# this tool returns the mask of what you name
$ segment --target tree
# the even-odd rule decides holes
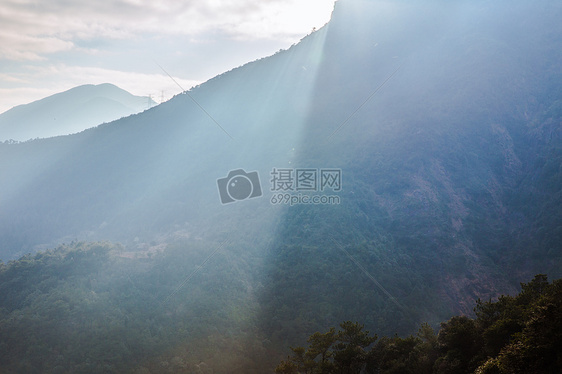
[[[329,331],[323,334],[318,332],[314,333],[308,340],[310,345],[306,353],[306,356],[309,361],[314,361],[319,357],[320,361],[316,365],[319,372],[324,373],[332,372],[334,368],[334,364],[330,361],[333,356],[333,352],[329,350],[337,339],[335,330],[332,326]]]
[[[557,280],[547,287],[541,286],[539,294],[543,296],[530,308],[529,317],[522,332],[513,342],[503,349],[498,358],[498,366],[502,373],[512,373],[516,374],[523,373],[562,373],[562,280]],[[538,287],[533,287],[533,292],[537,291]]]
[[[441,329],[438,336],[439,349],[443,355],[437,360],[435,369],[437,373],[471,373],[477,366],[478,355],[481,345],[481,339],[476,326],[475,321],[465,316],[455,316],[448,321],[441,324]]]
[[[368,354],[367,356],[366,348],[376,341],[376,336],[369,336],[369,331],[363,331],[364,326],[356,322],[347,321],[340,324],[341,330],[336,333],[335,328],[331,328],[325,333],[316,332],[308,338],[309,348],[297,347],[292,349],[293,355],[288,357],[286,361],[283,361],[276,367],[275,372],[281,374],[295,374],[299,373],[308,374],[356,373],[358,373],[366,366]]]
[[[338,342],[335,346],[334,357],[334,363],[336,367],[336,372],[343,373],[359,373],[366,363],[367,353],[365,349],[377,340],[377,336],[369,336],[369,331],[363,331],[364,326],[356,322],[347,321],[340,324],[342,330],[338,333],[337,338]]]

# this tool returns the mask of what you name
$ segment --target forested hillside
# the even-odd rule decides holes
[[[437,335],[429,325],[423,323],[416,335],[405,337],[380,337],[365,330],[363,325],[349,321],[341,323],[338,331],[333,327],[324,333],[317,332],[308,338],[308,346],[291,348],[293,354],[277,366],[275,373],[377,373],[381,374],[394,373],[428,374],[435,373],[475,373],[480,374],[557,373],[562,370],[562,280],[557,280],[549,284],[545,275],[537,275],[530,283],[521,283],[522,291],[516,296],[502,296],[496,301],[477,300],[475,309],[476,317],[456,316],[442,323]]]
[[[258,303],[247,295],[252,283],[251,254],[232,248],[221,248],[218,255],[209,257],[194,241],[187,240],[165,249],[156,246],[142,253],[131,253],[121,246],[104,243],[76,243],[0,265],[0,367],[4,373],[205,373],[209,372],[258,373],[272,372],[276,359],[286,352],[258,327]],[[308,347],[292,347],[292,355],[277,366],[276,373],[474,373],[554,373],[559,371],[562,340],[562,284],[559,279],[549,284],[545,275],[537,275],[531,282],[521,285],[521,292],[513,296],[504,295],[495,300],[476,300],[473,317],[456,316],[441,324],[438,333],[427,323],[420,324],[418,334],[402,337],[366,331],[364,324],[346,322],[323,333],[317,332],[308,338]],[[308,323],[302,319],[296,327],[307,331]],[[236,268],[231,267],[233,257],[237,257]]]
[[[172,247],[148,249],[141,257],[135,257],[120,246],[104,243],[76,243],[0,265],[0,369],[4,373],[199,373],[207,364],[216,372],[259,372],[260,362],[252,359],[265,359],[264,349],[255,324],[255,302],[247,298],[247,289],[251,283],[248,254],[236,251],[236,267],[229,266],[235,253],[228,253],[226,248],[212,259],[209,268],[197,269],[208,255],[195,241],[187,241]]]
[[[305,343],[308,336],[346,321],[359,321],[365,329],[387,337],[412,335],[424,322],[434,327],[458,314],[461,322],[480,324],[482,316],[473,314],[474,300],[494,300],[501,295],[516,295],[521,284],[539,273],[562,278],[562,4],[558,1],[397,1],[338,0],[331,21],[287,50],[234,69],[145,112],[72,135],[15,144],[0,144],[0,258],[7,262],[2,271],[2,315],[7,347],[2,361],[15,371],[122,372],[133,366],[139,372],[199,372],[264,373],[286,357],[288,346]],[[296,181],[279,178],[298,170],[309,173],[338,172],[341,185],[316,191],[289,190]],[[222,190],[231,172],[243,170],[256,195],[225,202]],[[500,354],[476,352],[471,371],[489,357],[504,365]],[[335,203],[305,204],[302,197],[336,197]],[[530,320],[514,318],[521,334]],[[520,295],[521,309],[538,307]],[[446,351],[437,354],[455,371]]]

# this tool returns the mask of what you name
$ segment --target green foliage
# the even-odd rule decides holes
[[[337,341],[334,347],[334,361],[336,368],[336,372],[345,373],[359,373],[364,365],[367,357],[367,353],[365,349],[377,340],[377,336],[369,336],[369,331],[363,331],[364,326],[357,323],[347,321],[340,324],[341,331],[337,335]]]
[[[341,329],[336,333],[335,328],[330,328],[329,332],[323,333],[317,332],[310,336],[308,340],[309,345],[306,349],[302,347],[292,348],[293,356],[280,363],[275,370],[276,373],[290,374],[295,373],[317,374],[338,373],[360,373],[363,368],[366,364],[368,356],[366,348],[376,341],[377,336],[369,336],[369,332],[363,330],[365,326],[349,321],[340,324]]]
[[[168,246],[165,251],[153,253],[150,260],[141,256],[137,258],[120,246],[107,243],[76,243],[34,255],[27,255],[0,267],[0,367],[8,373],[44,373],[99,372],[116,373],[139,372],[153,373],[196,372],[211,365],[218,372],[236,365],[240,372],[260,374],[262,368],[272,366],[270,360],[278,355],[277,346],[263,336],[256,324],[260,319],[258,306],[247,293],[243,274],[250,274],[253,255],[244,249],[218,255],[211,260],[217,271],[198,270],[197,276],[185,280],[212,251],[191,240]],[[477,300],[474,319],[458,315],[442,323],[438,334],[427,324],[422,325],[416,335],[378,338],[359,323],[347,322],[309,336],[306,347],[291,348],[291,356],[277,366],[276,373],[410,373],[414,374],[461,373],[497,374],[520,373],[552,373],[560,371],[562,338],[562,280],[548,282],[546,276],[538,274],[531,282],[522,284],[520,295],[502,296],[496,301]],[[306,318],[302,316],[299,324],[306,326]],[[237,256],[236,266],[232,266],[232,256]]]
[[[476,369],[479,349],[481,347],[480,338],[475,321],[465,316],[457,316],[442,324],[438,336],[439,345],[442,353],[441,357],[435,363],[437,373],[469,373]]]
[[[546,374],[562,372],[562,279],[549,284],[545,275],[539,274],[530,283],[522,284],[522,291],[516,296],[502,296],[495,302],[477,300],[475,320],[464,316],[456,316],[441,324],[441,328],[437,336],[429,325],[423,323],[416,336],[400,337],[383,337],[374,344],[376,337],[362,331],[362,325],[345,322],[339,325],[343,329],[336,334],[333,327],[325,335],[317,332],[309,338],[309,348],[293,348],[293,356],[282,362],[276,369],[276,373],[353,373],[358,372],[384,374],[470,374],[500,374],[525,373]],[[364,350],[371,344],[370,350]]]
[[[521,333],[513,336],[513,341],[502,350],[497,359],[498,365],[501,373],[553,373],[562,371],[562,281],[559,280],[550,285],[544,285],[545,278],[538,280],[534,281],[527,285],[527,290],[531,287],[533,294],[537,297],[529,309]]]
[[[76,243],[32,256],[28,255],[0,267],[0,371],[8,373],[184,373],[197,372],[196,364],[201,366],[201,357],[210,362],[216,370],[224,370],[236,361],[238,365],[260,366],[260,357],[264,352],[263,339],[249,322],[255,317],[255,306],[247,297],[242,275],[248,272],[245,262],[250,254],[239,254],[236,269],[229,265],[230,254],[218,255],[186,283],[185,279],[202,263],[209,252],[208,248],[198,246],[197,242],[179,242],[160,252],[154,252],[150,261],[141,253],[129,252],[121,246],[107,243]],[[220,271],[206,272],[216,266]]]

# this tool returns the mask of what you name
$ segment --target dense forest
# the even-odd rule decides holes
[[[275,360],[286,354],[286,341],[300,342],[304,333],[310,331],[312,318],[295,320],[290,328],[300,330],[287,335],[287,340],[277,339],[263,328],[264,322],[276,319],[276,313],[258,305],[247,293],[250,280],[242,274],[257,274],[249,269],[252,265],[251,254],[232,265],[234,253],[213,256],[192,242],[183,242],[162,250],[157,245],[144,252],[129,252],[123,246],[107,243],[74,243],[34,255],[28,255],[0,266],[0,368],[7,373],[256,373],[274,372]],[[548,282],[545,275],[537,275],[530,283],[522,284],[520,294],[487,301],[477,300],[472,316],[456,316],[442,323],[437,335],[430,324],[423,323],[415,335],[402,334],[378,337],[364,329],[364,324],[346,322],[323,333],[317,332],[310,336],[307,347],[292,348],[293,355],[276,367],[279,373],[559,373],[562,351],[562,280]],[[362,310],[350,311],[359,315]]]
[[[462,374],[466,373],[485,374],[552,374],[562,372],[562,280],[557,280],[549,284],[546,275],[537,275],[531,282],[521,285],[522,291],[517,296],[502,296],[496,301],[476,300],[475,318],[456,316],[441,324],[438,334],[427,324],[422,324],[417,334],[403,338],[398,336],[378,338],[376,334],[371,335],[361,324],[348,321],[341,323],[338,331],[333,327],[324,333],[316,332],[308,338],[308,346],[291,348],[293,354],[277,366],[275,372],[279,374],[351,373],[404,374]]]
[[[24,257],[0,266],[0,373],[197,373],[197,365],[204,368],[208,363],[217,372],[225,372],[230,368],[242,365],[255,350],[264,349],[252,326],[247,324],[255,315],[252,300],[241,305],[247,281],[241,273],[249,272],[244,266],[245,259],[240,257],[236,267],[227,266],[232,260],[228,254],[214,257],[211,265],[199,269],[208,253],[189,242],[190,251],[186,251],[186,243],[169,246],[164,253],[157,246],[143,253],[132,254],[119,245],[107,243],[73,243],[55,249]],[[219,267],[220,271],[208,271],[214,267]]]

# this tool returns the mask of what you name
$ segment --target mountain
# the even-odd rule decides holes
[[[0,141],[10,140],[23,141],[36,138],[44,138],[75,133],[102,123],[108,122],[140,112],[156,104],[153,100],[147,97],[135,96],[111,84],[106,83],[97,85],[82,85],[28,104],[16,106],[0,115]]]
[[[562,131],[562,46],[561,3],[552,1],[395,1],[339,0],[329,23],[287,50],[227,72],[150,110],[72,135],[17,144],[0,144],[0,254],[6,260],[73,241],[71,248],[25,257],[14,269],[13,284],[26,289],[5,318],[15,322],[17,312],[35,316],[37,303],[54,302],[53,292],[72,308],[100,317],[99,310],[111,310],[117,332],[134,334],[121,344],[113,332],[111,345],[136,357],[150,356],[144,369],[163,360],[203,361],[217,372],[259,373],[287,356],[286,346],[301,344],[315,331],[324,331],[342,321],[361,321],[369,331],[387,335],[412,333],[423,321],[434,325],[456,314],[471,315],[474,301],[518,292],[519,283],[541,272],[555,279],[562,276]],[[122,246],[101,246],[103,250],[86,250],[75,241],[119,241]],[[43,284],[36,289],[22,281],[26,270]],[[88,359],[119,360],[101,355],[104,345],[88,352]],[[73,276],[50,281],[46,274],[59,274],[58,268]],[[140,338],[131,331],[142,332],[143,347],[131,344]],[[311,196],[323,196],[313,204],[305,204]],[[169,331],[169,345],[158,345]],[[98,328],[100,342],[107,334]],[[73,362],[86,362],[78,354]],[[136,325],[127,319],[133,312]]]

